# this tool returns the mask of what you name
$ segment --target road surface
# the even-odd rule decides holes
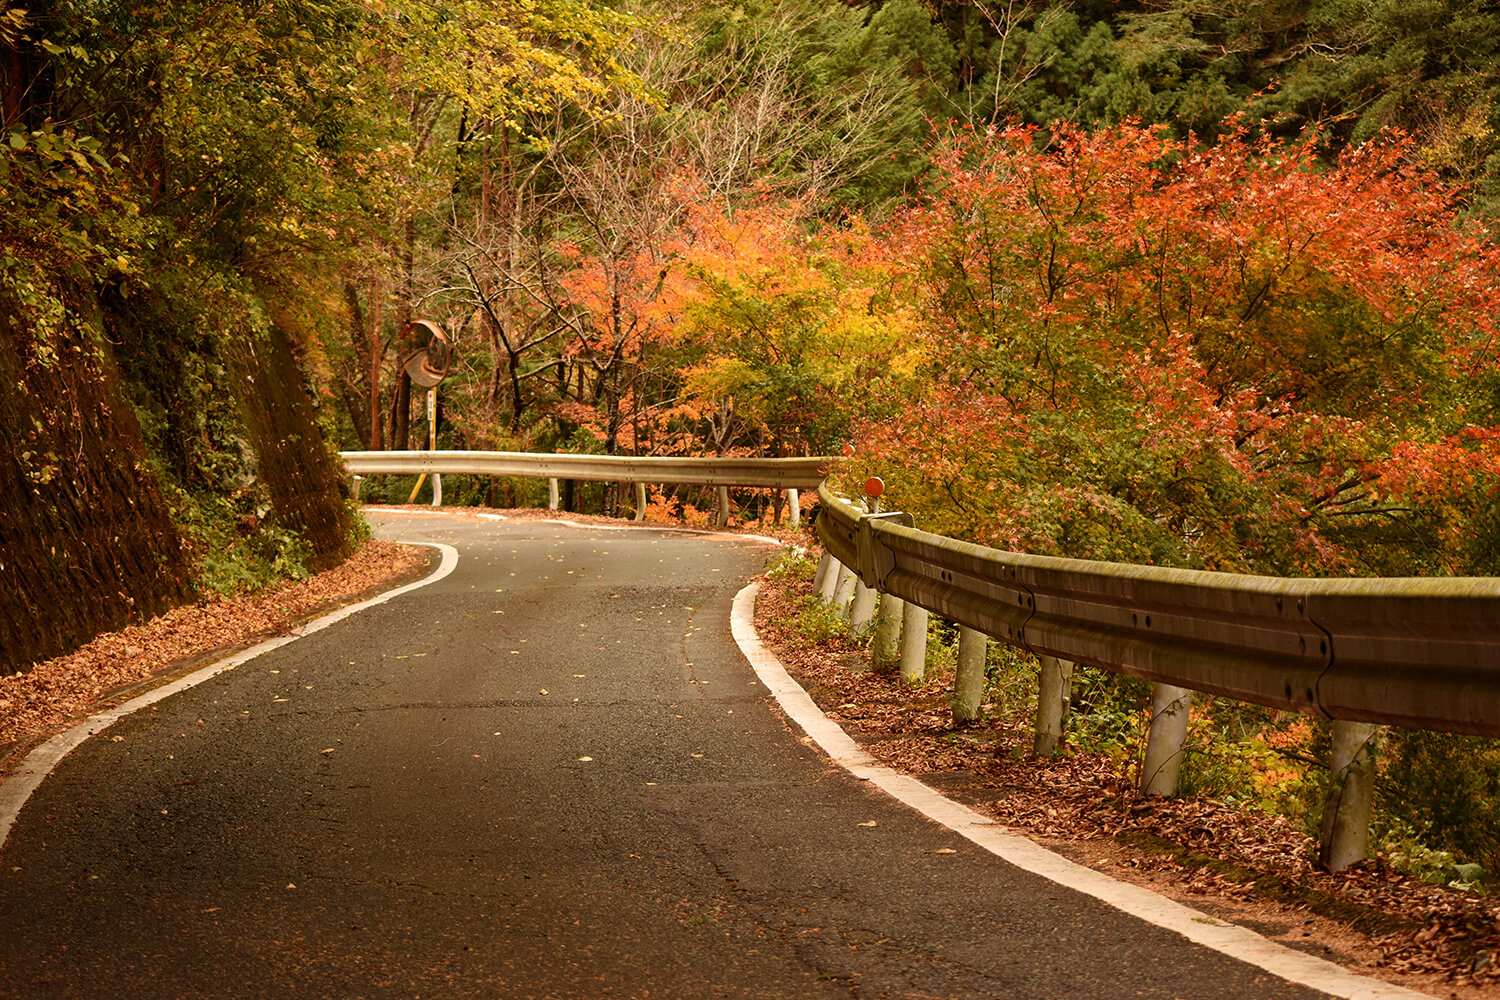
[[[676,533],[393,514],[374,516],[381,537],[447,542],[461,557],[447,578],[293,642],[119,722],[68,755],[24,807],[0,856],[0,997],[175,998],[972,998],[1285,998],[1318,996],[1006,864],[838,769],[781,716],[728,634],[730,600],[773,551],[762,542]]]

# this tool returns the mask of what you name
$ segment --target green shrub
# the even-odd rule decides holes
[[[299,580],[311,575],[308,566],[314,554],[311,545],[295,533],[275,525],[262,524],[243,534],[219,530],[199,534],[198,542],[206,545],[198,559],[196,585],[200,593],[222,598],[253,590],[281,580]]]
[[[770,560],[765,574],[772,580],[779,583],[811,582],[816,575],[817,563],[808,556],[805,550],[789,549],[784,550]]]
[[[1150,686],[1147,681],[1084,664],[1077,664],[1074,669],[1070,719],[1069,723],[1070,741],[1079,747],[1117,757],[1139,760],[1143,752],[1145,736],[1149,722]]]
[[[791,621],[791,627],[802,640],[814,645],[823,645],[839,639],[849,639],[848,623],[835,605],[823,601],[816,595],[809,595],[799,599],[798,608]]]
[[[955,624],[943,618],[934,615],[929,618],[929,627],[926,639],[925,676],[931,678],[946,678],[956,673],[958,635],[958,629]]]
[[[1492,872],[1500,869],[1500,740],[1408,729],[1393,728],[1387,731],[1380,756],[1380,780],[1377,785],[1376,814],[1377,832],[1393,842],[1393,848],[1408,859],[1421,857],[1424,851],[1446,853],[1466,864],[1477,864]]]
[[[986,700],[993,700],[998,715],[1009,720],[1028,720],[1034,717],[1037,708],[1039,664],[1035,656],[1025,651],[1003,643],[990,643],[986,665]]]

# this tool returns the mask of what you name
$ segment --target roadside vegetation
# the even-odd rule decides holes
[[[869,634],[854,634],[836,608],[811,590],[815,562],[795,551],[773,560],[756,601],[756,629],[823,711],[872,755],[1079,863],[1152,889],[1209,914],[1378,978],[1439,995],[1464,998],[1493,996],[1500,977],[1500,904],[1485,885],[1483,866],[1429,845],[1436,839],[1461,840],[1493,828],[1493,797],[1469,800],[1451,828],[1427,825],[1424,811],[1462,797],[1463,772],[1484,768],[1488,746],[1442,735],[1391,733],[1388,741],[1418,736],[1447,749],[1452,772],[1413,778],[1400,752],[1383,757],[1371,859],[1332,875],[1316,866],[1318,829],[1326,779],[1327,730],[1307,719],[1222,700],[1196,701],[1179,797],[1145,797],[1137,790],[1150,713],[1146,682],[1085,668],[1076,669],[1068,734],[1059,754],[1039,757],[1032,750],[1038,664],[1021,651],[992,642],[980,718],[955,727],[952,710],[958,630],[936,619],[929,630],[926,675],[910,685],[893,668],[873,666]]]
[[[1027,552],[1281,575],[1500,575],[1500,248],[1500,14],[1482,0],[1371,4],[1155,3],[745,0],[728,4],[362,0],[0,1],[0,542],[16,585],[0,592],[0,672],[16,671],[177,604],[243,592],[337,564],[362,531],[333,453],[342,449],[462,448],[667,455],[848,455],[839,475],[885,477],[891,501],[928,529]],[[1382,744],[1381,863],[1474,894],[1500,872],[1500,750],[1493,741],[1391,731]],[[1328,734],[1307,720],[1214,701],[1198,714],[1186,783],[1196,795],[1306,825]],[[1132,681],[1079,671],[1073,748],[1126,766],[1141,732],[1143,691]],[[401,374],[413,318],[440,323],[457,351],[431,427]],[[450,504],[540,505],[540,484],[481,478],[449,481]],[[1029,665],[997,650],[991,672],[996,717],[1025,715]],[[609,515],[623,507],[614,485],[565,484],[564,507]],[[651,496],[652,516],[705,519],[712,494],[673,490]],[[796,611],[808,644],[845,642],[826,608]],[[364,483],[365,502],[408,502],[416,481],[387,476]],[[779,518],[775,498],[743,491],[733,498],[739,520]],[[939,627],[930,645],[937,672],[952,643]]]

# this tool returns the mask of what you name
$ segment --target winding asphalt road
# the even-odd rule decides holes
[[[766,561],[768,545],[734,538],[396,514],[372,517],[383,537],[451,543],[462,557],[449,577],[277,649],[117,723],[67,756],[24,807],[0,855],[0,998],[472,998],[725,997],[1282,998],[1318,996],[1011,866],[837,769],[784,720],[728,635],[731,597]]]

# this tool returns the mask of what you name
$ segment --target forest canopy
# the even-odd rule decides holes
[[[677,454],[853,453],[859,470],[889,475],[896,500],[934,528],[1029,551],[1274,573],[1495,573],[1498,559],[1494,216],[1500,203],[1500,18],[1483,2],[1150,4],[743,1],[735,4],[369,0],[262,0],[250,3],[0,0],[4,133],[0,138],[0,288],[30,364],[48,365],[60,330],[69,330],[117,364],[151,456],[202,566],[262,519],[235,404],[219,390],[237,345],[272,331],[291,346],[331,446],[368,449],[419,447],[433,431],[399,377],[412,318],[442,324],[458,360],[439,397],[438,447]],[[515,484],[492,484],[461,499],[521,502]]]

